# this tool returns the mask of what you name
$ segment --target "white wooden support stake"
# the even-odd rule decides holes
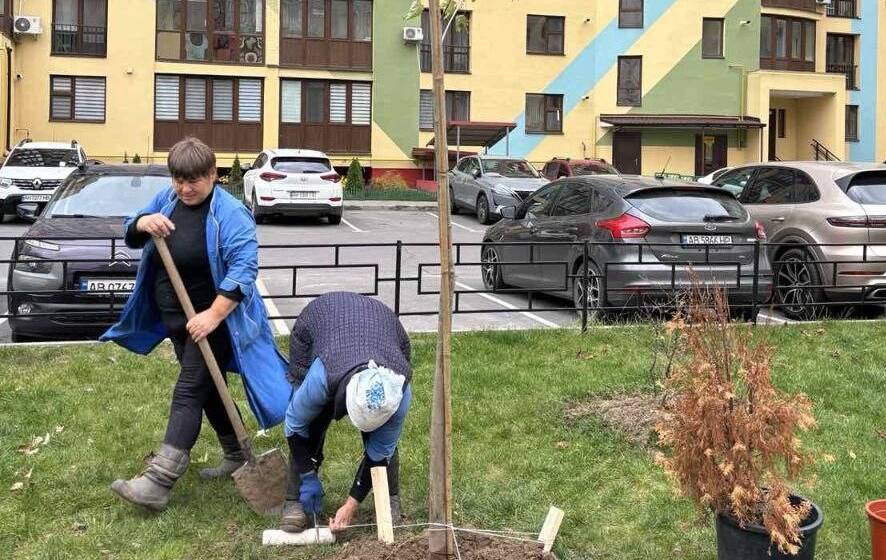
[[[551,552],[554,543],[565,515],[563,511],[551,505],[538,538],[544,545],[544,552]]]
[[[378,538],[379,541],[389,545],[394,543],[393,526],[387,472],[387,467],[373,467],[371,471]]]

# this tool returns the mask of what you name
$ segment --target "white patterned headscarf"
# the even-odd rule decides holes
[[[372,432],[384,425],[399,408],[403,395],[404,376],[400,375],[389,369],[377,365],[374,361],[370,361],[365,369],[353,375],[346,388],[346,405],[349,417],[354,426],[363,432]]]

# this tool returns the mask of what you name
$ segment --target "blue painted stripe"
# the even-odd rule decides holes
[[[611,21],[560,73],[542,92],[526,92],[537,93],[562,94],[564,98],[564,118],[583,101],[583,97],[596,86],[603,77],[617,62],[618,56],[625,54],[637,41],[677,0],[645,0],[644,5],[644,29],[619,29],[617,18]],[[517,127],[509,138],[511,156],[526,157],[544,139],[545,135],[525,134],[525,110],[515,118]],[[491,154],[504,155],[506,146],[505,141],[501,141],[490,149]]]
[[[858,126],[859,130],[859,142],[847,142],[849,156],[852,161],[875,161],[876,155],[877,92],[878,60],[878,42],[879,0],[860,0],[860,19],[852,21],[852,32],[859,35],[860,51],[859,90],[850,92],[850,104],[859,106]]]

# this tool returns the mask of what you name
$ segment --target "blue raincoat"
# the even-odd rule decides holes
[[[293,389],[286,377],[288,364],[275,345],[263,301],[256,287],[258,246],[253,218],[243,204],[222,189],[216,187],[211,201],[206,226],[208,260],[216,289],[231,291],[239,288],[244,298],[226,319],[232,346],[232,360],[225,369],[242,375],[249,405],[262,428],[269,428],[283,421]],[[167,335],[153,292],[155,271],[152,256],[156,249],[152,240],[145,245],[138,271],[134,290],[123,310],[118,322],[102,335],[101,340],[114,342],[136,353],[148,355]],[[169,217],[179,199],[171,186],[155,197],[137,216],[159,212]],[[124,221],[124,235],[135,217]]]

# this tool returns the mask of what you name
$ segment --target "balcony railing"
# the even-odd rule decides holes
[[[106,56],[106,27],[84,26],[69,24],[53,24],[52,47],[52,54],[71,54],[91,56]]]
[[[857,66],[852,64],[844,63],[828,63],[825,70],[829,73],[841,73],[846,75],[846,88],[849,90],[853,90],[857,88],[856,76],[857,74]]]
[[[832,0],[830,5],[827,6],[827,15],[834,17],[854,18],[857,17],[857,0]]]
[[[448,73],[470,73],[470,46],[443,45],[443,51],[444,71]],[[421,59],[421,72],[431,72],[431,52],[429,44],[422,44],[420,53]]]

